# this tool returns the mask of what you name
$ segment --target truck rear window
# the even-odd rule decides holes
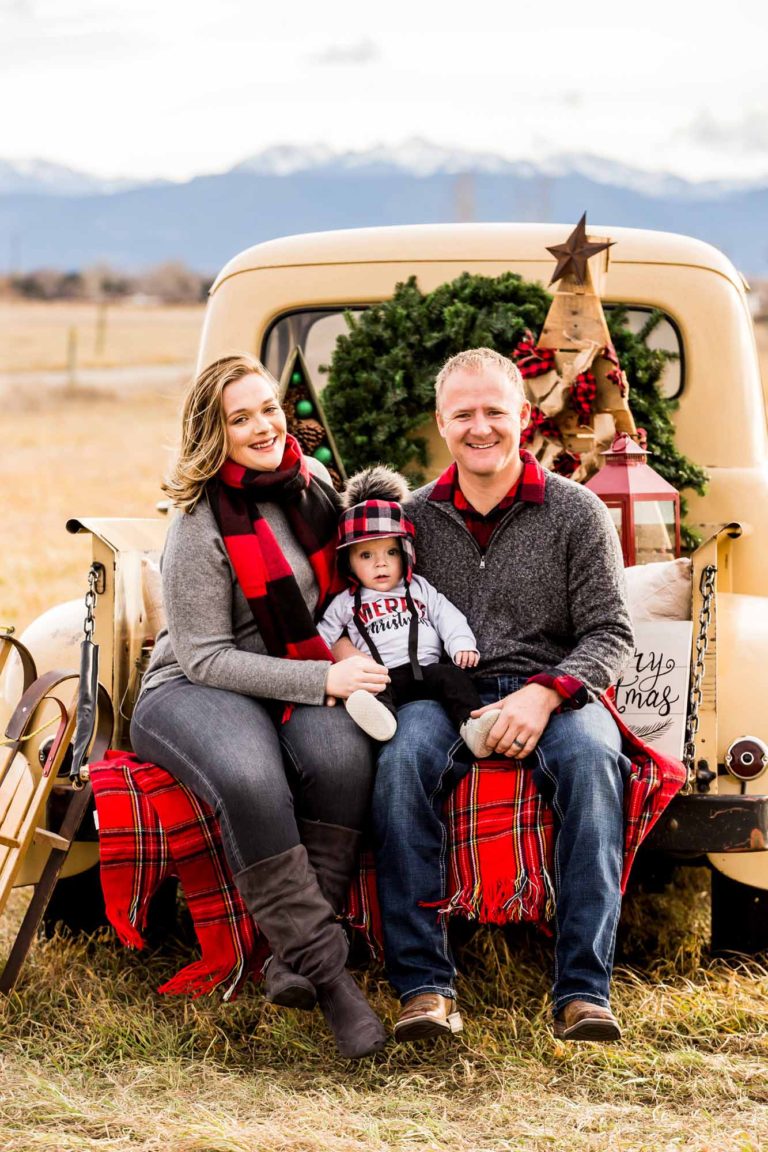
[[[295,311],[278,318],[272,325],[265,338],[261,359],[271,373],[279,379],[289,356],[297,345],[301,349],[314,384],[319,393],[327,381],[327,374],[320,371],[320,366],[330,364],[337,339],[348,331],[345,312],[360,315],[362,308],[351,305],[348,309]],[[666,363],[659,385],[662,395],[669,399],[679,396],[683,388],[683,373],[684,365],[682,343],[677,329],[668,317],[663,317],[646,338],[649,346],[674,353],[677,358]],[[647,323],[652,309],[626,308],[627,324],[634,333],[639,333]],[[606,311],[610,312],[619,305],[606,305]]]

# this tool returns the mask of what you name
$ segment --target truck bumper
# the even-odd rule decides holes
[[[732,795],[686,794],[675,797],[644,842],[643,847],[653,851],[660,851],[686,855],[700,855],[712,853],[741,853],[768,850],[768,796]]]

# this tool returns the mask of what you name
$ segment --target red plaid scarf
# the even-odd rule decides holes
[[[161,993],[200,996],[222,986],[225,1000],[231,998],[250,973],[257,976],[269,951],[264,938],[260,936],[234,885],[223,854],[219,830],[211,809],[162,769],[124,752],[108,752],[106,759],[89,767],[99,820],[101,880],[109,919],[123,944],[136,949],[144,948],[143,932],[151,899],[163,880],[175,875],[180,881],[201,947],[201,959],[188,965],[157,990]]]
[[[218,483],[211,486],[211,505],[239,584],[247,600],[269,655],[293,659],[333,660],[329,648],[319,635],[292,571],[272,531],[259,510],[259,500],[279,503],[313,570],[319,588],[318,607],[319,612],[329,597],[344,588],[336,572],[336,535],[339,511],[335,492],[311,474],[298,442],[289,434],[280,467],[272,472],[256,472],[227,460],[218,474]]]

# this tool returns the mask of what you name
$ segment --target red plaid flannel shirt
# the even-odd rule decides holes
[[[482,553],[487,550],[495,530],[507,510],[519,501],[535,504],[543,504],[545,496],[546,473],[531,453],[522,450],[519,455],[523,466],[521,474],[505,496],[486,514],[479,513],[469,502],[460,487],[457,466],[454,462],[438,479],[429,498],[434,501],[451,502],[461,515],[467,529],[473,537]],[[563,701],[556,711],[579,709],[588,702],[588,694],[584,685],[575,677],[560,674],[555,670],[544,670],[529,678],[528,683],[537,683],[555,690]]]

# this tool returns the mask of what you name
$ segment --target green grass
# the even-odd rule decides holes
[[[734,966],[708,961],[703,948],[707,919],[706,872],[690,870],[663,894],[631,896],[624,912],[614,998],[626,1035],[621,1045],[567,1044],[553,1040],[549,1026],[550,945],[531,932],[480,931],[461,952],[460,988],[466,1028],[462,1036],[433,1048],[391,1045],[381,1056],[353,1065],[336,1057],[319,1012],[309,1015],[275,1009],[251,986],[233,1003],[158,997],[153,990],[180,966],[186,955],[181,946],[151,953],[127,953],[105,932],[89,941],[55,938],[34,947],[14,994],[0,1006],[0,1132],[6,1152],[80,1152],[172,1149],[176,1152],[289,1152],[385,1149],[485,1150],[604,1149],[685,1152],[758,1151],[768,1128],[768,972],[754,961]],[[391,1024],[396,1008],[381,971],[360,974],[375,1006]],[[5,950],[24,898],[18,893],[3,929]]]

